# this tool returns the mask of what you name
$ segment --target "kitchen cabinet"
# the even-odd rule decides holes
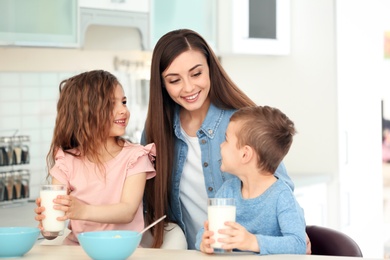
[[[82,47],[85,39],[84,37],[89,27],[93,25],[100,26],[105,26],[113,28],[131,28],[137,30],[138,32],[141,43],[141,46],[137,48],[140,49],[145,50],[149,49],[149,13],[127,11],[123,11],[103,9],[80,7],[80,42]]]
[[[118,28],[132,28],[139,31],[143,49],[149,49],[149,1],[124,0],[120,1],[99,0],[95,1],[83,0],[58,0],[54,1],[50,0],[2,0],[0,3],[0,10],[4,11],[0,17],[0,45],[11,46],[30,46],[76,48],[83,47],[86,31],[90,25],[95,25],[110,26]]]
[[[83,46],[86,32],[90,25],[107,26],[113,28],[132,28],[139,31],[140,36],[136,37],[141,39],[141,50],[149,49],[150,40],[149,39],[150,35],[149,24],[149,1],[127,0],[79,0],[80,16],[80,38],[81,46]]]
[[[291,15],[290,4],[290,0],[276,1],[272,0],[262,1],[238,0],[218,0],[218,50],[221,55],[239,54],[262,55],[288,55],[290,52],[290,19]]]
[[[78,9],[77,0],[58,0],[54,1],[50,0],[2,0],[0,3],[1,16],[0,14],[0,45],[13,46],[33,46],[56,47],[78,47]]]
[[[177,29],[191,29],[201,34],[214,50],[216,50],[217,36],[217,1],[215,0],[152,0],[150,4],[151,28],[151,48],[153,48],[157,42],[159,38],[168,32]]]
[[[96,9],[115,10],[137,12],[149,13],[149,1],[145,0],[141,1],[137,0],[79,0],[79,6],[83,8],[94,8]]]

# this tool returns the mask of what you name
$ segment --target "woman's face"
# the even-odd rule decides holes
[[[110,132],[109,136],[112,137],[121,136],[125,134],[125,131],[130,117],[130,113],[127,107],[126,102],[127,104],[127,99],[125,95],[124,94],[123,88],[119,85],[118,84],[115,88],[115,99],[112,101],[114,102],[113,119],[110,130]]]
[[[202,108],[206,101],[208,101],[208,96],[210,89],[210,84],[209,69],[206,58],[200,51],[192,50],[181,53],[162,74],[166,89],[170,97],[178,104],[188,111],[195,111]]]

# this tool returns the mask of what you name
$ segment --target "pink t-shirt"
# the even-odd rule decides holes
[[[149,144],[145,146],[126,142],[122,150],[116,157],[105,163],[106,170],[104,178],[97,165],[87,160],[81,159],[65,153],[60,149],[56,155],[56,161],[54,167],[50,170],[50,174],[60,182],[67,185],[71,191],[70,195],[74,196],[87,204],[98,205],[114,204],[120,202],[123,186],[126,178],[139,173],[147,172],[147,179],[153,178],[156,174],[155,169],[152,163],[155,153],[155,148],[154,144]],[[143,206],[141,201],[132,223],[123,224],[104,224],[95,222],[80,220],[70,220],[68,228],[72,231],[64,242],[66,244],[78,244],[77,235],[82,232],[106,230],[126,230],[141,231],[144,227]]]

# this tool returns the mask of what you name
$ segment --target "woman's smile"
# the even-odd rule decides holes
[[[198,99],[199,95],[199,94],[201,91],[198,92],[192,95],[186,96],[182,96],[181,98],[188,102],[192,103],[196,101]]]

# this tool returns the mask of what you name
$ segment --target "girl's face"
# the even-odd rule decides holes
[[[228,172],[233,174],[240,169],[240,159],[242,155],[241,149],[237,147],[237,139],[236,134],[239,129],[239,121],[234,121],[229,123],[228,127],[227,127],[225,140],[220,146],[222,160],[221,167],[221,171]]]
[[[184,52],[174,59],[170,65],[162,74],[163,79],[169,96],[178,104],[188,111],[195,111],[202,108],[206,101],[208,101],[208,96],[210,89],[210,84],[209,69],[206,58],[200,51],[192,50]]]
[[[124,94],[123,88],[119,85],[118,84],[115,88],[115,99],[113,100],[114,104],[113,115],[113,119],[110,130],[110,135],[108,136],[112,137],[121,136],[125,134],[125,131],[130,117],[130,113],[127,107],[126,102],[127,104],[127,99]]]

